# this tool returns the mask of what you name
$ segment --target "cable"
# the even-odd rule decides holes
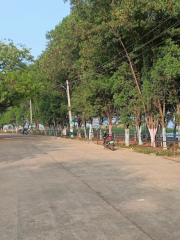
[[[178,34],[180,33],[178,33],[171,36],[171,37],[163,41],[159,44],[156,45],[150,49],[145,51],[145,52],[142,53],[138,55],[139,56],[148,51],[159,45],[164,42],[168,40],[169,39],[170,39]],[[116,63],[116,62],[121,60],[125,58],[126,57],[128,56],[125,55],[121,58],[117,59],[114,63]],[[109,69],[106,70],[108,71],[103,72],[105,73],[110,70],[114,68],[115,67],[117,66],[112,66],[114,67],[110,67]],[[137,50],[133,51],[130,53],[129,54],[129,55],[135,52]],[[137,57],[137,56],[132,58],[130,59],[133,59]],[[101,74],[103,75],[105,74]]]
[[[149,34],[150,33],[156,29],[164,23],[168,21],[168,20],[172,18],[172,16],[169,17],[169,18],[162,22],[157,26],[143,36],[126,48],[128,49],[134,45],[139,41]],[[101,68],[103,69],[103,65],[104,66],[108,63],[114,58],[118,56],[119,54],[124,52],[124,50],[122,51],[113,57],[109,60],[102,64],[97,67],[96,69]],[[71,63],[74,64],[76,60]]]
[[[172,18],[172,16],[169,17],[169,18],[162,22],[157,26],[153,29],[140,38],[132,44],[126,49],[128,49],[132,46],[136,44],[137,42],[141,40],[150,33],[156,29],[160,26],[165,22]],[[118,54],[113,57],[113,58],[119,55],[120,54]],[[104,63],[110,62],[110,60],[109,60]],[[100,66],[96,68],[102,67]],[[124,51],[125,50],[121,51],[124,52]]]
[[[145,46],[150,43],[154,40],[161,36],[168,31],[168,30],[173,28],[174,27],[178,26],[180,24],[180,20],[174,24],[167,29],[163,31],[163,32],[147,42],[140,46],[138,49],[134,50],[133,51],[129,53],[129,55],[137,51],[138,50],[139,50],[144,46]],[[125,54],[123,57],[119,58],[115,61],[112,62],[113,64],[127,57]],[[115,67],[117,66],[112,66],[114,67],[111,67],[104,72],[105,73],[110,70],[114,68]],[[175,36],[174,34],[172,37]],[[97,74],[99,73],[98,71]],[[103,75],[105,74],[100,74]],[[141,53],[140,55],[142,55]]]
[[[161,36],[166,32],[168,31],[166,30],[172,29],[174,27],[178,26],[180,23],[180,19],[179,21],[170,27],[160,34],[155,37],[144,44],[139,47],[138,49],[134,50],[128,54],[131,54],[139,50],[143,47],[150,43],[154,40]],[[124,55],[121,59],[125,57],[127,55]],[[117,58],[117,60],[115,62],[119,60]],[[128,46],[127,50],[129,48]]]
[[[170,29],[172,29],[174,27],[178,26],[180,24],[180,20],[174,24],[167,29],[163,31],[163,32],[147,42],[140,46],[138,49],[134,50],[128,54],[131,54],[135,52],[150,43],[154,40],[161,36]],[[123,57],[119,58],[115,61],[111,62],[114,63],[115,63],[125,58],[126,56],[125,54]],[[110,70],[114,68],[115,67],[117,66],[114,66],[112,67],[108,69],[106,70],[108,71],[103,72],[105,73]],[[137,56],[139,56],[148,51],[152,49],[152,48],[148,50],[139,55]],[[72,82],[80,80],[81,79],[73,79],[75,80],[71,81]],[[133,45],[134,44],[130,45],[127,49],[131,46]],[[100,66],[98,67],[100,67],[104,66],[102,65]],[[178,34],[173,35],[172,37],[176,35]],[[145,34],[144,36],[141,38],[144,38]],[[136,42],[139,41],[138,39]],[[157,28],[156,26],[155,30]],[[148,34],[147,32],[146,36]],[[162,43],[161,41],[160,45]],[[155,47],[154,45],[153,49]],[[97,75],[99,73],[98,71]],[[157,46],[160,44],[156,45]],[[101,74],[103,75],[105,74]]]
[[[164,42],[168,40],[169,39],[170,39],[175,36],[179,34],[179,33],[172,35],[171,37],[165,40],[151,48],[143,52],[137,56],[136,56],[132,58],[130,59],[132,59],[136,58],[149,51],[160,45]],[[100,75],[104,76],[104,74],[115,67],[117,66],[112,66],[114,67],[111,67],[108,69],[102,74]],[[127,56],[125,55],[124,57],[120,58],[117,60],[116,61],[116,62],[121,60]],[[76,81],[75,79],[73,82]],[[77,80],[78,81],[81,79]]]
[[[132,59],[136,58],[149,51],[160,45],[164,42],[168,40],[169,39],[170,39],[175,36],[179,34],[179,33],[172,35],[171,37],[165,40],[151,48],[145,51],[137,56],[136,56],[132,58],[130,59]],[[110,70],[114,68],[115,67],[117,66],[114,66],[110,68],[105,71],[104,74],[101,74],[103,77],[105,73]],[[82,80],[80,79],[76,80],[71,81],[73,82]],[[118,59],[118,61],[124,58],[125,57]]]

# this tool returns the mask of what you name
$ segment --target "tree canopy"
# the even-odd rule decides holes
[[[146,122],[151,135],[152,142],[159,126],[165,130],[170,117],[172,120],[175,116],[180,127],[179,89],[180,73],[179,59],[180,55],[180,3],[175,0],[157,1],[141,0],[137,1],[131,0],[127,1],[105,0],[71,0],[71,13],[58,24],[55,28],[46,34],[47,42],[47,47],[36,62],[30,67],[28,66],[32,59],[25,47],[19,50],[11,43],[7,44],[1,43],[1,73],[0,89],[1,95],[0,107],[1,111],[17,103],[32,91],[28,86],[34,86],[32,98],[36,109],[36,120],[49,124],[56,122],[63,125],[68,119],[67,113],[68,111],[66,93],[66,80],[70,81],[71,100],[74,119],[81,118],[82,122],[89,120],[93,117],[109,117],[109,131],[115,123],[112,119],[119,119],[127,128],[131,123],[139,132],[143,121]]]

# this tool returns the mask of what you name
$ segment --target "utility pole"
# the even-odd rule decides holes
[[[30,124],[32,124],[32,103],[30,98]]]
[[[67,94],[68,102],[69,112],[69,116],[70,130],[71,138],[73,138],[73,124],[72,119],[71,108],[70,97],[69,88],[69,84],[68,80],[66,80],[67,88]]]

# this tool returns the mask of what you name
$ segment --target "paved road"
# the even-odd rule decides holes
[[[119,150],[112,152],[94,144],[74,140],[58,139],[47,137],[22,136],[10,138],[7,136],[0,139],[0,240],[151,240],[180,240],[180,162],[157,157],[148,156],[125,150]]]
[[[23,135],[21,134],[5,133],[0,133],[0,139],[13,138],[22,138]],[[34,137],[34,135],[29,134],[26,136],[30,137]]]

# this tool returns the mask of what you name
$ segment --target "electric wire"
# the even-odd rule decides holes
[[[143,36],[137,40],[129,46],[126,48],[128,49],[144,38],[146,36],[156,29],[164,23],[168,21],[168,20],[172,18],[172,16],[169,17],[169,18],[162,22],[157,26]],[[122,52],[124,52],[124,50],[122,51],[110,59],[112,59],[116,57]],[[112,60],[107,60],[109,61],[106,61],[103,65],[111,61]],[[101,65],[97,67],[98,68],[102,67],[101,66]]]
[[[164,23],[168,21],[168,20],[172,18],[172,16],[169,17],[169,18],[162,22],[157,26],[143,36],[136,41],[126,48],[127,49],[128,49],[134,45],[139,41],[149,34],[150,33],[156,29]],[[96,69],[100,68],[103,69],[103,65],[104,67],[107,63],[111,62],[112,59],[116,57],[121,53],[126,52],[124,50],[122,51],[113,57],[109,60],[102,64],[97,67]],[[73,63],[72,61],[72,64],[75,63],[76,59]],[[170,27],[166,30],[164,31],[167,31]],[[178,23],[173,24],[175,25]],[[154,40],[153,38],[152,42]],[[173,27],[172,25],[171,27]]]
[[[128,55],[129,55],[135,52],[140,49],[144,46],[145,46],[150,43],[154,40],[158,38],[160,36],[161,36],[166,32],[168,31],[166,30],[172,29],[174,27],[178,26],[180,24],[180,20],[174,24],[163,32],[157,36],[147,42],[139,47],[138,49],[131,51],[133,52],[128,53]],[[115,63],[127,57],[125,54],[123,57],[119,58],[115,61],[112,63]],[[103,72],[105,73],[110,70],[114,68],[115,67],[117,66],[113,66],[113,67],[108,68],[107,71]],[[152,48],[146,51],[144,52],[146,52],[152,49]],[[176,35],[178,34],[176,34],[172,36],[170,37],[172,37]],[[92,76],[94,74],[93,72]],[[75,81],[77,80],[75,79],[74,79]],[[97,74],[100,72],[96,73]],[[103,75],[105,74],[100,74]],[[140,55],[142,55],[141,53]]]
[[[180,23],[180,19],[179,21],[164,31],[152,39],[148,41],[142,45],[138,48],[129,53],[130,54],[131,54],[139,50],[143,47],[150,43],[161,36],[168,31],[168,30],[173,28],[174,27],[178,26]],[[123,56],[123,57],[124,58],[126,55]],[[116,62],[119,58],[115,61]],[[129,48],[128,46],[127,50]]]
[[[169,38],[156,45],[149,49],[143,52],[137,56],[132,57],[131,60],[132,60],[138,57],[151,50],[158,46],[164,42],[165,42],[175,36],[179,34],[180,34],[180,33],[176,33],[178,34],[175,34]],[[103,73],[105,73],[114,68],[115,67],[117,66],[114,66],[112,67],[108,69],[106,69],[108,70]],[[118,61],[122,60],[122,58],[118,60]],[[105,74],[100,74],[103,75]]]
[[[139,57],[140,56],[149,51],[160,45],[164,42],[165,42],[175,36],[179,34],[180,33],[177,33],[173,35],[167,39],[158,44],[147,50],[141,53],[137,56],[134,56],[132,59],[131,57],[132,60]],[[102,72],[104,73],[99,75],[104,76],[104,74],[110,70],[115,68],[116,66],[117,68],[117,65],[109,68],[104,72]],[[76,79],[70,80],[71,83],[78,81],[81,81],[81,79],[80,78]],[[125,54],[123,57],[116,60],[116,62],[121,60],[125,58],[126,56]],[[131,51],[130,55],[132,53]]]
[[[178,26],[180,24],[180,20],[174,24],[167,29],[163,31],[163,32],[156,36],[152,39],[143,44],[138,48],[127,54],[129,55],[139,50],[143,47],[150,43],[154,40],[158,38],[168,31],[168,30],[173,28],[174,27]],[[126,57],[128,56],[124,55],[123,57],[119,58],[116,60],[111,63],[115,63],[125,58]],[[168,40],[168,39],[163,41],[159,44],[158,44],[150,49],[138,55],[139,56],[148,51],[159,45],[163,42]],[[108,70],[102,73],[105,73],[110,70],[114,68],[115,67],[117,66],[114,66],[107,69]],[[79,79],[76,79],[70,80],[71,83],[77,80],[78,81],[82,79],[77,78]],[[137,42],[141,39],[145,37],[147,35],[148,35],[148,33],[145,35],[143,37],[136,41]],[[132,44],[126,49],[131,48],[129,47],[133,45],[136,43]],[[171,38],[176,35],[178,34],[178,33],[170,37]],[[100,67],[104,66],[102,65],[98,66]],[[90,74],[88,75],[93,75],[94,73]],[[156,29],[159,25],[155,28]],[[133,59],[136,57],[131,58]],[[100,72],[95,73],[97,74]],[[98,68],[97,66],[96,70]],[[103,75],[105,74],[100,74]]]

